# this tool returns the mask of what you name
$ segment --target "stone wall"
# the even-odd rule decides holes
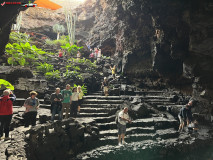
[[[21,10],[25,10],[26,8],[19,5],[3,5],[5,6],[1,6],[0,15],[0,38],[1,36],[0,43],[0,55],[2,55],[4,54],[5,46],[8,42],[9,38],[9,35],[11,31],[11,27],[13,23],[15,23],[16,18],[18,14]],[[12,2],[16,2],[29,3],[29,1],[27,0],[15,0]],[[3,2],[11,2],[10,0],[6,0]],[[31,2],[34,2],[34,0],[31,0]],[[0,63],[2,63],[1,60],[0,58]]]
[[[157,1],[153,0],[135,0],[131,1],[125,0],[105,0],[93,1],[89,0],[82,6],[78,10],[80,16],[79,29],[84,28],[90,33],[81,36],[86,40],[91,42],[91,46],[101,46],[104,55],[114,55],[114,61],[117,66],[117,72],[126,74],[132,82],[141,87],[148,87],[150,81],[153,87],[155,84],[168,88],[175,87],[184,94],[191,95],[198,101],[205,104],[197,106],[196,111],[201,113],[205,110],[205,114],[209,116],[212,109],[212,95],[213,89],[212,85],[213,75],[212,63],[213,59],[212,54],[212,29],[213,23],[211,14],[213,13],[212,2],[205,0],[176,0],[172,1],[168,0],[161,0]],[[201,106],[205,106],[206,109],[203,110]],[[89,12],[91,16],[87,16]]]
[[[19,158],[26,159],[36,160],[49,159],[71,159],[75,157],[77,153],[82,152],[86,148],[85,145],[89,142],[87,142],[90,136],[88,136],[90,134],[88,130],[88,124],[86,126],[72,119],[67,119],[69,120],[58,121],[54,123],[38,124],[33,128],[29,129],[22,126],[17,128],[11,133],[12,139],[5,152],[8,159],[21,159]],[[85,138],[85,133],[88,137]]]

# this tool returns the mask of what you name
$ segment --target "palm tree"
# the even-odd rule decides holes
[[[57,39],[58,41],[60,37],[60,33],[64,33],[65,31],[65,30],[64,26],[59,24],[55,24],[53,27],[53,30],[56,34],[57,32]]]

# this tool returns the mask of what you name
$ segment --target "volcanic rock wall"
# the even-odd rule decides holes
[[[8,42],[9,39],[9,35],[11,31],[11,27],[14,22],[15,24],[15,21],[19,12],[26,9],[26,8],[20,6],[22,5],[8,5],[4,4],[6,5],[1,5],[0,12],[0,56],[4,54],[5,46]],[[27,0],[14,0],[13,2],[17,2],[28,3],[30,2]],[[10,0],[5,0],[4,2],[11,2]],[[34,0],[30,1],[33,2],[34,2]],[[1,59],[0,62],[1,64]],[[3,3],[3,1],[1,2]]]
[[[80,30],[84,30],[88,34],[81,34],[84,40],[89,41],[92,47],[99,46],[102,50],[103,54],[108,55],[114,55],[118,73],[125,73],[130,79],[137,78],[140,84],[147,77],[153,79],[163,79],[171,87],[175,87],[186,93],[190,94],[197,100],[205,102],[204,104],[199,104],[202,108],[196,109],[201,113],[209,114],[212,109],[212,102],[213,84],[211,83],[213,79],[213,64],[212,43],[213,23],[212,18],[213,6],[213,2],[206,0],[161,0],[157,1],[153,0],[99,0],[97,1],[87,0],[85,4],[78,8],[79,21],[78,23]]]
[[[167,84],[171,87],[175,87],[192,95],[197,99],[203,98],[207,99],[204,106],[210,105],[205,109],[205,113],[210,113],[211,109],[213,88],[213,64],[212,43],[213,23],[212,19],[213,3],[209,0],[157,0],[159,1],[151,0],[86,0],[85,3],[76,9],[79,19],[77,23],[77,37],[86,42],[90,42],[92,47],[100,47],[105,55],[114,55],[114,60],[117,66],[117,72],[126,74],[131,79],[137,78],[137,82],[139,86],[145,86],[141,84],[148,77]],[[1,34],[0,47],[0,54],[3,54],[4,46],[7,42],[13,17],[18,13],[18,7],[11,11],[4,8],[0,12],[4,13],[8,12],[8,14],[1,15],[1,21],[0,29],[4,25],[8,23]]]

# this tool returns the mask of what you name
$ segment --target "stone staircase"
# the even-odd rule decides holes
[[[83,124],[87,124],[89,120],[89,122],[94,122],[91,126],[97,128],[95,132],[87,133],[86,132],[84,136],[85,140],[85,150],[82,150],[82,153],[77,156],[78,159],[89,159],[92,157],[97,157],[93,155],[99,153],[99,148],[101,153],[105,153],[100,149],[110,145],[112,149],[118,144],[117,137],[117,126],[115,122],[115,113],[119,110],[124,107],[124,103],[128,102],[132,105],[145,104],[149,105],[152,110],[152,112],[149,116],[145,117],[141,117],[133,119],[133,123],[127,125],[127,130],[125,139],[129,146],[140,143],[140,144],[147,143],[147,141],[154,142],[171,140],[174,141],[178,139],[179,135],[177,131],[178,122],[171,114],[166,111],[168,107],[174,106],[175,107],[182,107],[182,105],[178,105],[172,101],[172,92],[165,90],[160,91],[152,90],[145,90],[135,91],[131,89],[128,90],[128,85],[125,92],[120,91],[120,95],[108,96],[109,97],[102,96],[102,91],[99,91],[90,95],[84,96],[84,100],[82,105],[81,110],[76,120]],[[50,104],[45,104],[45,100],[39,99],[41,104],[37,118],[40,122],[44,123],[50,119]],[[24,108],[17,107],[23,105],[25,98],[17,98],[16,105],[14,112],[20,111],[24,113]],[[119,84],[119,86],[115,83],[113,83],[119,87],[126,84]],[[18,119],[22,117],[14,117]]]
[[[78,155],[78,159],[89,159],[92,157],[96,157],[92,154],[98,154],[97,152],[100,147],[109,146],[109,145],[116,146],[118,145],[117,136],[117,126],[115,122],[115,113],[122,108],[124,103],[129,100],[133,104],[138,104],[137,100],[139,99],[141,103],[145,103],[153,107],[154,112],[147,118],[140,117],[142,118],[133,119],[133,123],[127,125],[127,130],[125,139],[129,144],[137,142],[143,142],[149,140],[155,141],[160,140],[174,139],[178,138],[179,134],[177,131],[178,122],[173,116],[166,111],[167,106],[176,105],[175,103],[171,102],[171,98],[170,93],[165,93],[165,91],[156,91],[140,91],[132,92],[131,90],[131,95],[109,96],[107,97],[103,96],[101,91],[91,94],[93,95],[84,96],[84,101],[81,108],[80,114],[77,120],[82,121],[88,118],[95,120],[95,125],[99,128],[98,139],[94,140],[89,139],[85,138],[86,139],[85,144],[87,147],[87,152]]]

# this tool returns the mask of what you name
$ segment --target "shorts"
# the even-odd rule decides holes
[[[180,124],[183,124],[184,123],[184,119],[179,115],[178,114],[179,121],[180,119]]]
[[[118,135],[125,134],[126,132],[126,125],[123,125],[119,123],[117,124],[118,130]]]
[[[104,92],[108,92],[108,87],[104,87]]]

